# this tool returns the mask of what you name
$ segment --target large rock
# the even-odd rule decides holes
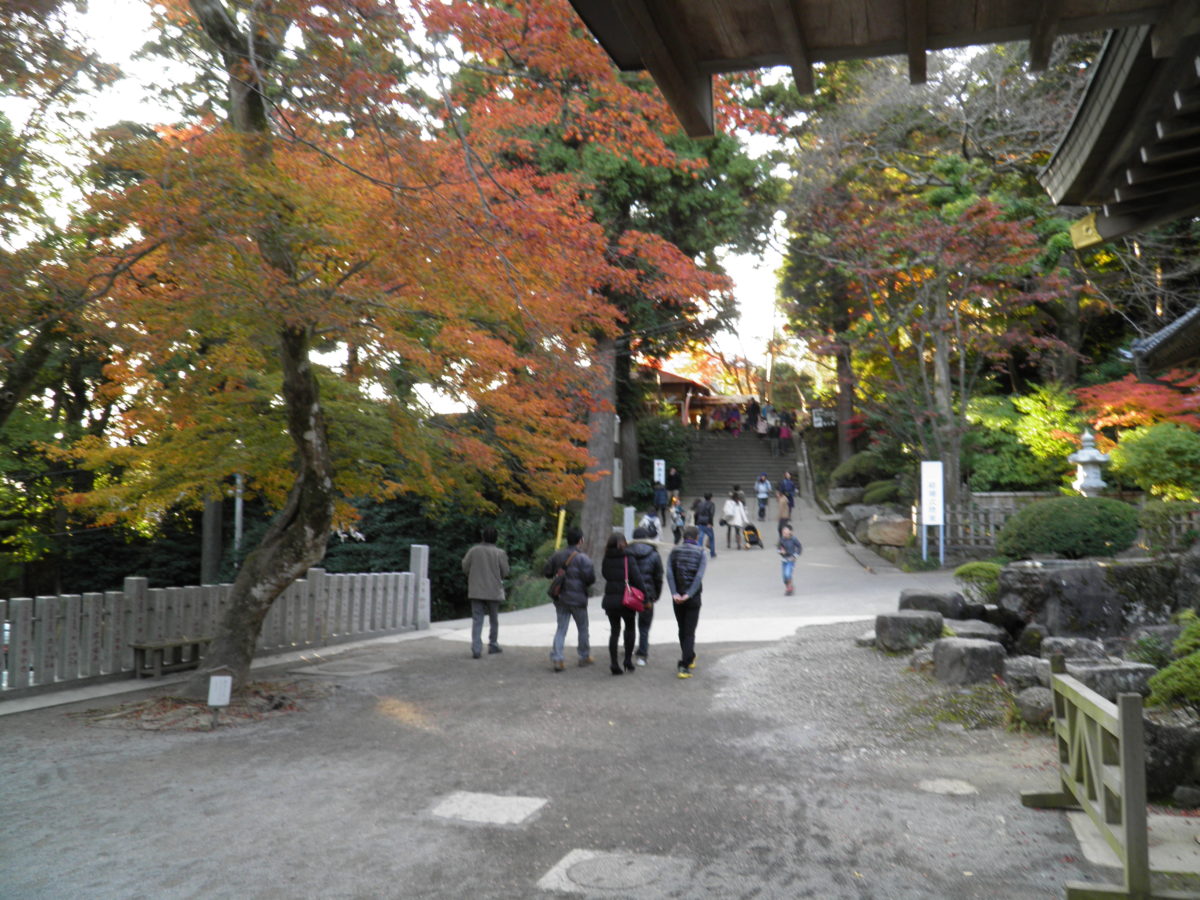
[[[994,641],[963,638],[942,638],[933,645],[934,679],[949,684],[963,685],[990,681],[1003,674],[1005,655],[1003,647]]]
[[[964,619],[950,622],[947,626],[957,637],[975,639],[980,639],[994,641],[1006,646],[1011,643],[1011,637],[1005,629],[981,620]]]
[[[1067,662],[1067,672],[1087,687],[1111,702],[1115,703],[1120,693],[1136,693],[1146,697],[1150,692],[1148,681],[1158,671],[1151,665],[1129,662],[1106,662],[1086,660],[1076,660]]]
[[[1049,665],[1044,666],[1046,674],[1042,674],[1042,667],[1038,664],[1045,662],[1031,656],[1016,656],[1005,659],[1003,678],[1011,691],[1018,693],[1027,688],[1040,686],[1045,688],[1049,683]]]
[[[1200,755],[1200,724],[1161,724],[1145,718],[1144,725],[1146,760],[1146,784],[1147,794],[1152,797],[1168,797],[1181,784],[1191,783],[1194,779],[1197,759]]]
[[[1050,689],[1039,686],[1030,686],[1018,692],[1014,698],[1018,713],[1023,721],[1031,725],[1040,726],[1047,724],[1053,716],[1053,694]]]
[[[1044,624],[1053,635],[1065,634],[1097,637],[1124,635],[1138,626],[1165,624],[1175,610],[1194,605],[1200,593],[1200,554],[1185,556],[1122,561],[1068,560],[1025,561],[1005,566],[1000,575],[1000,604],[1023,621]]]
[[[830,505],[836,509],[839,509],[852,503],[856,503],[861,500],[865,490],[863,487],[834,487],[829,489],[828,498]]]
[[[887,507],[871,504],[851,503],[841,509],[841,524],[848,533],[857,535],[859,528],[864,528],[871,517],[877,514],[890,511]]]
[[[911,540],[913,533],[913,524],[911,518],[902,515],[891,513],[873,515],[868,523],[867,532],[867,538],[869,543],[886,546],[903,547]]]
[[[1041,646],[1047,635],[1046,627],[1033,622],[1020,629],[1014,645],[1014,652],[1020,655],[1041,656]]]
[[[900,592],[899,609],[903,610],[908,609],[934,611],[941,613],[945,619],[964,619],[965,603],[962,594],[956,591],[950,592],[939,592],[913,588],[905,588]]]
[[[1049,659],[1056,655],[1061,655],[1068,660],[1077,659],[1108,660],[1108,654],[1103,644],[1099,641],[1086,638],[1064,637],[1046,637],[1040,644],[1040,655],[1044,658]]]
[[[876,643],[879,648],[891,652],[903,652],[910,651],[938,639],[942,633],[944,621],[941,614],[933,611],[904,610],[893,613],[878,614],[875,623]]]

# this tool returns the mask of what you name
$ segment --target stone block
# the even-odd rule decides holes
[[[1050,689],[1039,686],[1032,686],[1018,692],[1015,697],[1015,701],[1019,715],[1024,722],[1037,726],[1044,725],[1050,721],[1053,714],[1053,694]]]
[[[934,611],[941,613],[945,619],[964,619],[965,602],[961,593],[957,592],[950,592],[946,593],[910,588],[905,588],[900,592],[899,609],[903,610],[908,609]]]
[[[877,646],[881,649],[891,652],[904,652],[912,650],[938,639],[942,633],[944,620],[940,613],[932,611],[904,610],[893,613],[880,614],[876,617],[875,626]]]
[[[1115,662],[1084,660],[1076,660],[1067,662],[1067,673],[1095,692],[1111,702],[1115,703],[1118,695],[1122,693],[1137,693],[1147,697],[1150,692],[1148,681],[1157,671],[1153,665],[1129,662]]]
[[[1022,628],[1018,634],[1013,649],[1018,655],[1041,656],[1041,646],[1047,635],[1046,627],[1036,623],[1029,623]]]
[[[955,633],[955,637],[987,640],[994,641],[1006,646],[1011,642],[1011,637],[1006,630],[998,626],[979,620],[964,619],[947,623],[947,627]]]
[[[1017,693],[1031,687],[1046,687],[1049,683],[1049,666],[1043,661],[1031,656],[1015,656],[1005,660],[1003,677],[1010,690]],[[1045,676],[1040,672],[1044,666]]]
[[[1172,794],[1172,799],[1176,806],[1183,809],[1195,809],[1200,807],[1200,787],[1185,785],[1181,785],[1176,787]]]
[[[1067,659],[1081,659],[1108,660],[1108,655],[1103,645],[1100,641],[1087,638],[1069,637],[1047,637],[1041,642],[1040,655],[1047,660],[1055,655],[1060,654]]]
[[[836,509],[839,509],[853,503],[856,503],[861,500],[865,489],[862,487],[834,487],[829,489],[828,498],[830,505]]]
[[[1005,656],[1004,648],[994,641],[964,638],[942,638],[933,644],[934,678],[946,684],[964,685],[991,681],[994,677],[1003,675]]]
[[[868,523],[867,534],[868,542],[874,544],[899,547],[905,546],[911,539],[913,534],[913,523],[909,517],[891,513],[873,515]]]
[[[865,632],[855,639],[855,645],[859,647],[868,648],[872,648],[876,646],[876,636],[874,630]]]

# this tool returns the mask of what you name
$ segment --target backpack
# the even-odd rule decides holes
[[[567,569],[578,551],[574,551],[568,556],[563,565],[559,567],[555,574],[552,578],[548,590],[548,595],[553,599],[557,600],[561,594],[565,583]]]

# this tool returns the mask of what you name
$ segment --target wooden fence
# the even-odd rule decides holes
[[[1031,494],[1023,496],[1013,495],[1022,499],[1018,502],[1007,506],[992,503],[981,505],[974,501],[945,505],[944,512],[946,550],[967,555],[988,555],[995,551],[996,537],[1007,521],[1026,505],[1045,496]],[[1159,528],[1162,533],[1153,535],[1151,541],[1170,551],[1178,551],[1188,547],[1195,535],[1200,532],[1200,512],[1186,510],[1164,518]],[[919,506],[912,506],[911,513],[914,522],[919,522]],[[1144,535],[1138,541],[1146,544],[1148,536]]]
[[[1022,792],[1022,804],[1037,808],[1083,808],[1123,865],[1124,879],[1121,885],[1069,882],[1064,893],[1069,900],[1110,897],[1142,899],[1193,895],[1152,893],[1148,848],[1142,696],[1130,693],[1119,695],[1117,704],[1111,703],[1068,674],[1064,658],[1057,654],[1052,660],[1053,724],[1059,759],[1059,790],[1051,792]]]
[[[131,676],[134,663],[133,644],[212,635],[227,606],[231,584],[149,589],[145,578],[130,577],[120,591],[0,600],[0,698],[55,688]],[[273,604],[263,624],[256,648],[258,656],[429,627],[430,595],[427,546],[413,545],[410,573],[330,574],[316,567],[290,586]]]

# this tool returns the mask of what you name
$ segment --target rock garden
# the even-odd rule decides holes
[[[966,691],[981,684],[1001,683],[1011,697],[1011,721],[1021,727],[1046,728],[1051,718],[1050,658],[1063,655],[1068,673],[1111,702],[1121,693],[1134,692],[1146,698],[1147,789],[1151,797],[1172,797],[1179,806],[1200,807],[1200,617],[1200,546],[1186,553],[1147,559],[1061,559],[1027,560],[1006,564],[972,563],[955,570],[963,591],[944,593],[904,590],[895,612],[878,615],[874,631],[862,636],[858,643],[892,654],[911,654],[910,667],[954,689]]]

